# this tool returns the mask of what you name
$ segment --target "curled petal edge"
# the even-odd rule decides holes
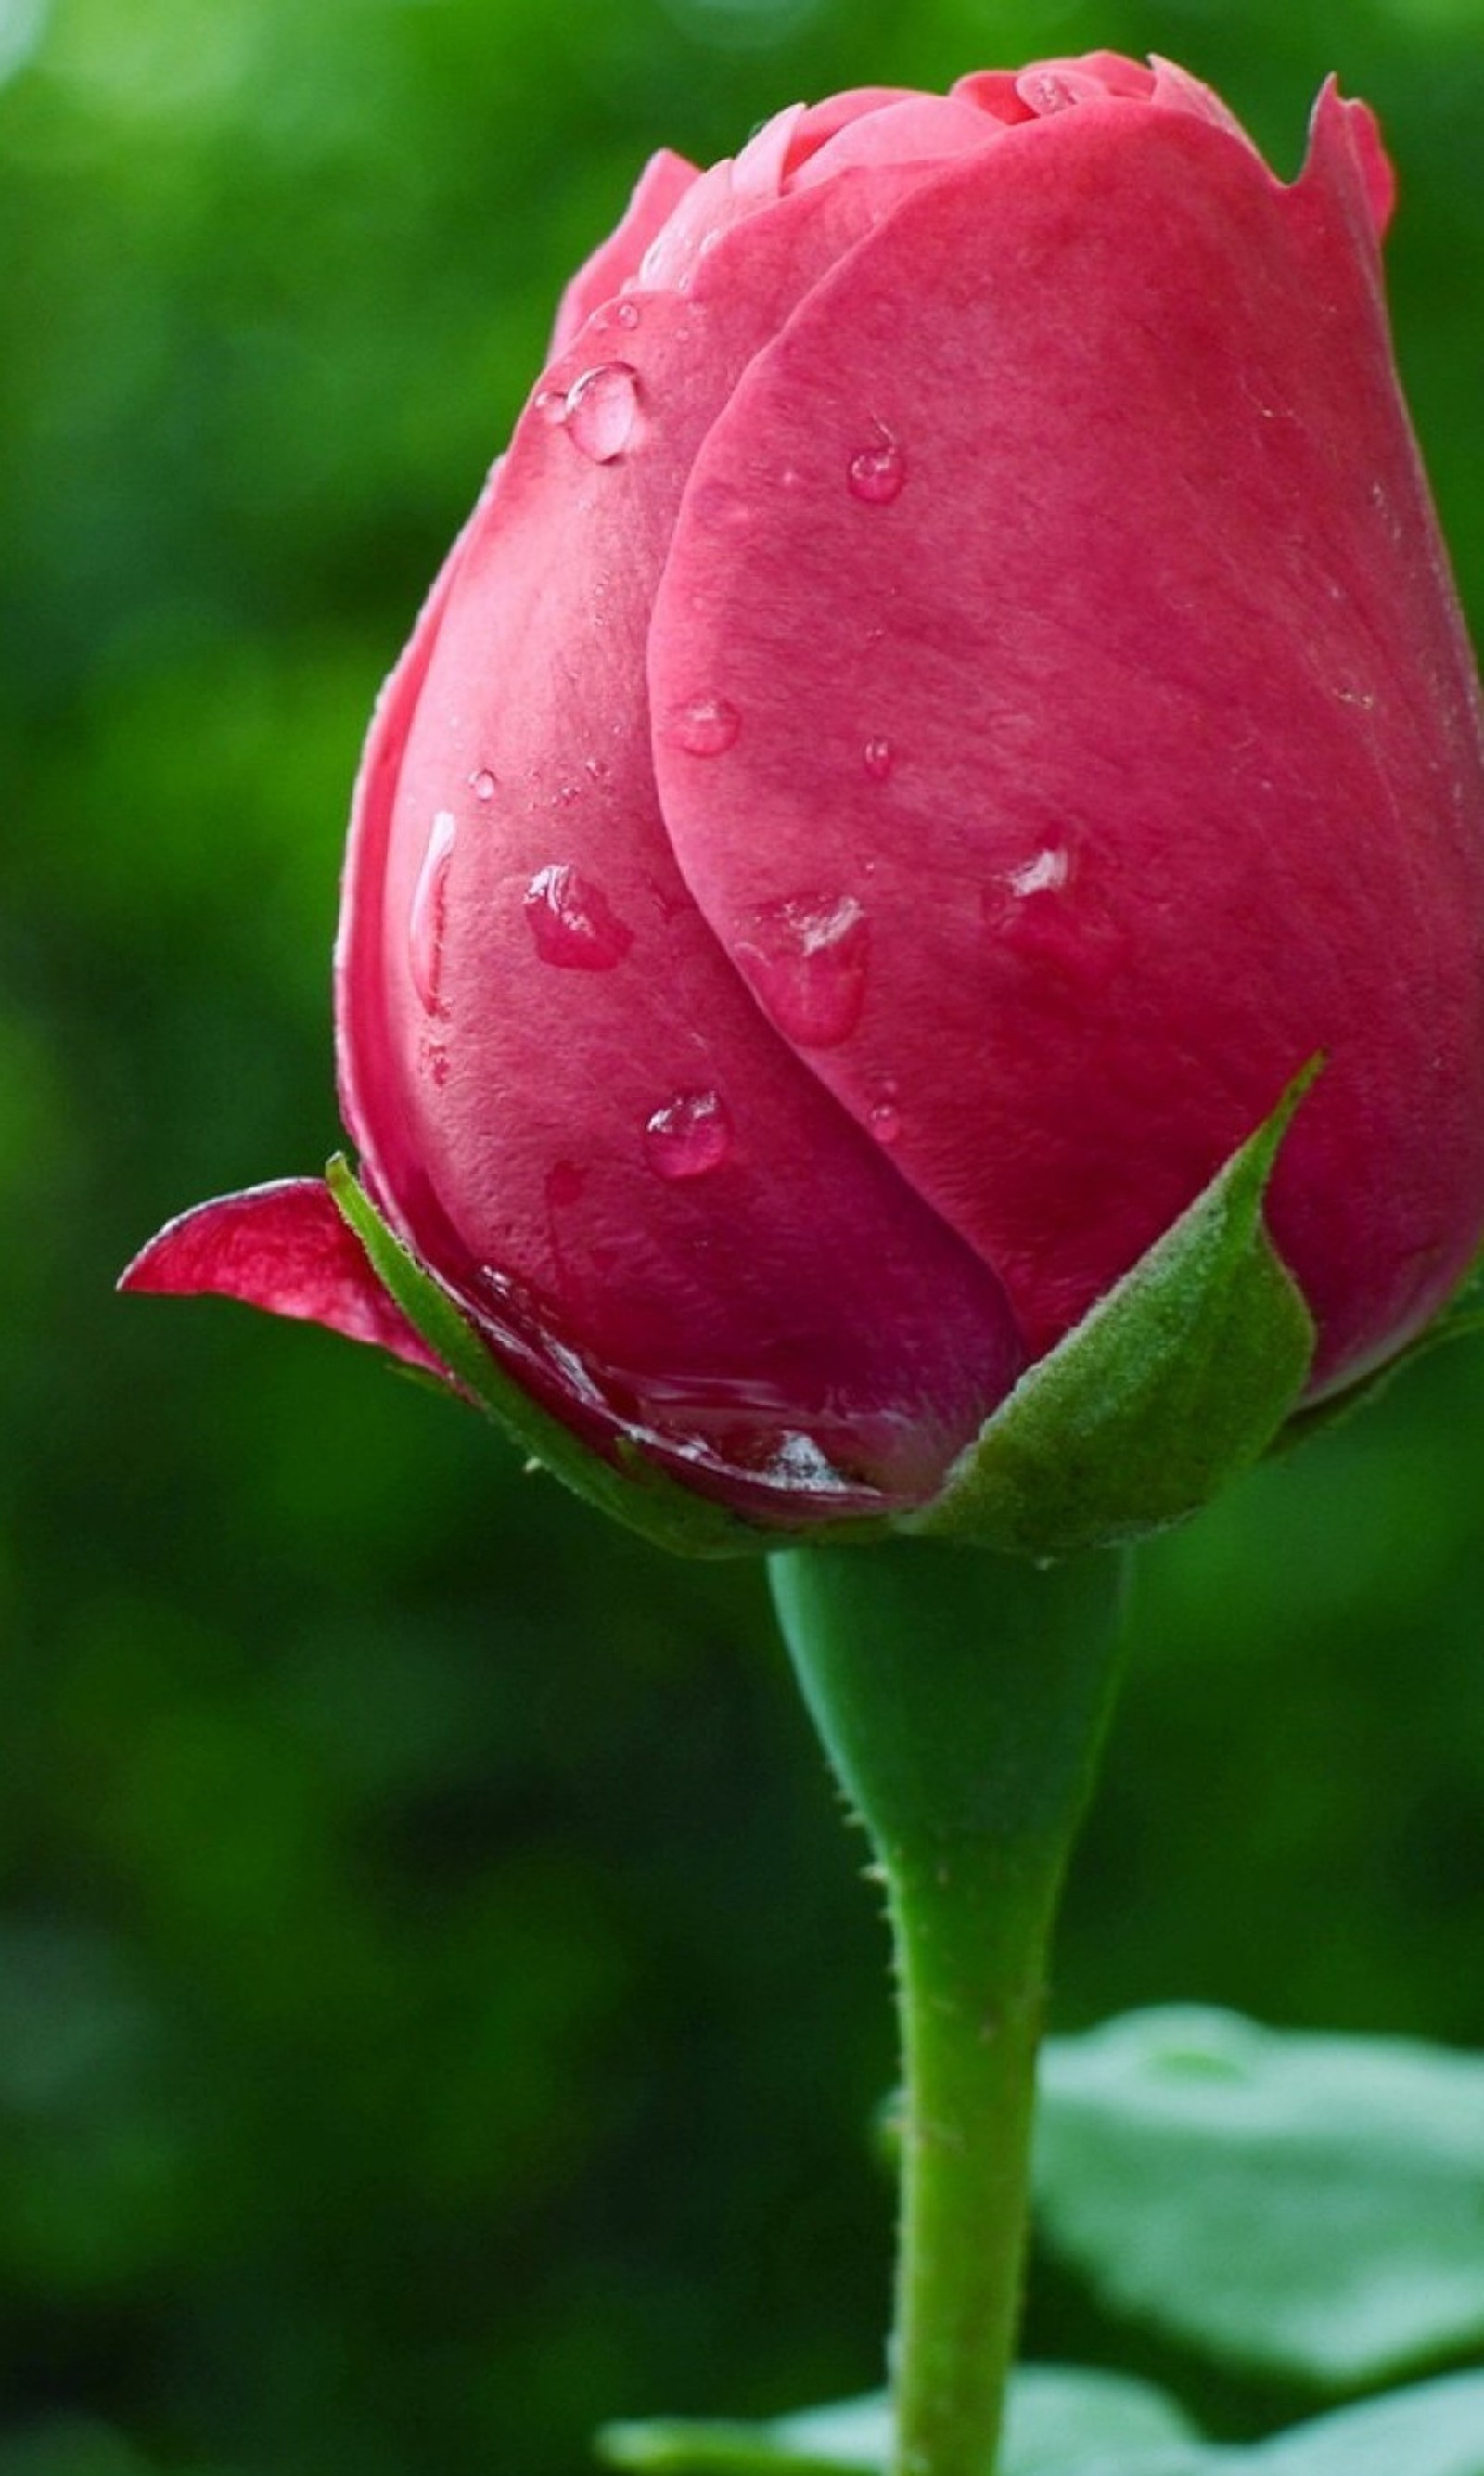
[[[457,1390],[449,1366],[400,1310],[321,1179],[300,1178],[275,1181],[203,1203],[170,1221],[135,1257],[116,1284],[122,1292],[161,1295],[214,1295],[231,1298],[291,1319],[316,1323],[345,1337],[380,1348],[395,1358]]]

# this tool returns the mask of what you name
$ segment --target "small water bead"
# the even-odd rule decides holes
[[[873,1136],[883,1146],[890,1147],[898,1141],[902,1131],[902,1115],[897,1100],[897,1087],[894,1081],[888,1080],[880,1085],[876,1098],[868,1112],[868,1127]]]
[[[705,1176],[721,1167],[732,1151],[733,1130],[730,1113],[719,1092],[708,1090],[680,1094],[655,1111],[646,1123],[643,1139],[646,1161],[658,1176],[670,1181],[683,1181]]]
[[[630,363],[616,360],[594,366],[581,374],[567,391],[564,408],[566,433],[575,447],[591,461],[604,464],[619,458],[632,439],[638,413],[638,376]]]
[[[594,972],[611,970],[625,958],[633,944],[633,933],[612,909],[601,887],[569,864],[551,864],[539,871],[528,886],[522,905],[538,958],[558,968]]]
[[[878,424],[880,434],[878,442],[857,452],[850,460],[847,469],[848,488],[856,499],[873,506],[888,506],[899,496],[905,480],[905,464],[901,449],[893,435]]]
[[[895,760],[895,755],[890,741],[883,737],[873,737],[866,742],[863,751],[863,761],[866,772],[875,780],[883,781],[891,775]]]
[[[567,391],[555,387],[543,387],[534,396],[532,409],[548,427],[556,428],[564,425],[567,415]]]
[[[804,893],[757,907],[739,924],[735,951],[737,961],[779,1030],[802,1047],[821,1049],[839,1045],[851,1035],[859,1018],[864,999],[869,950],[869,925],[859,903],[852,896]]]
[[[836,1469],[817,1441],[805,1433],[793,1431],[781,1436],[766,1466],[765,1474],[769,1480],[787,1489],[828,1495],[855,1493],[856,1484]]]
[[[723,754],[734,744],[740,730],[740,716],[735,706],[719,696],[697,699],[674,709],[667,720],[666,736],[690,755],[705,757]]]
[[[1040,69],[1021,73],[1015,80],[1015,88],[1024,103],[1038,117],[1053,116],[1081,103],[1106,99],[1106,90],[1098,80],[1079,73]]]
[[[1071,854],[1066,849],[1051,846],[1041,850],[1029,859],[1007,872],[1004,881],[1013,895],[1023,900],[1035,894],[1059,890],[1067,884],[1071,872]]]
[[[457,831],[456,818],[446,809],[434,817],[408,914],[408,965],[413,984],[423,1007],[430,1014],[440,1011],[439,987],[446,923],[447,888]]]
[[[641,312],[638,305],[631,299],[621,299],[613,306],[610,315],[614,324],[630,332],[637,329],[641,321]]]
[[[470,774],[467,779],[469,786],[478,802],[485,805],[494,798],[498,785],[496,776],[487,768],[481,768]]]

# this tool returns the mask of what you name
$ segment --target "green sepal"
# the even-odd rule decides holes
[[[1312,1358],[1316,1330],[1300,1293],[1271,1244],[1262,1211],[1265,1194],[1284,1135],[1322,1061],[1315,1060],[1294,1080],[1274,1112],[1156,1244],[1051,1352],[1029,1370],[957,1462],[934,1503],[897,1522],[902,1532],[1048,1559],[1133,1540],[1188,1517],[1260,1456],[1299,1399]]]
[[[588,1503],[652,1543],[677,1553],[706,1558],[765,1551],[781,1544],[778,1530],[765,1531],[673,1481],[630,1440],[620,1440],[613,1463],[596,1453],[532,1398],[493,1356],[448,1292],[417,1262],[377,1211],[342,1154],[327,1164],[327,1183],[337,1207],[363,1248],[374,1272],[407,1318],[465,1393],[499,1424],[521,1451]]]

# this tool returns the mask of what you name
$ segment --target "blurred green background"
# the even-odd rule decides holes
[[[780,103],[869,79],[938,85],[969,66],[1103,44],[1173,54],[1220,86],[1286,172],[1323,71],[1381,109],[1403,181],[1391,269],[1401,355],[1469,606],[1484,620],[1484,8],[1475,0],[998,7],[985,0],[0,0],[0,574],[6,801],[0,939],[0,1631],[4,1640],[0,2061],[0,2464],[7,2475],[550,2476],[580,2467],[595,2418],[659,2408],[762,2413],[878,2379],[891,2210],[867,2126],[893,2070],[881,1931],[771,1637],[756,1573],[666,1565],[529,1481],[484,1429],[358,1350],[226,1307],[113,1300],[114,1272],[166,1213],[217,1190],[319,1165],[334,1143],[327,974],[346,791],[374,691],[537,365],[554,294],[658,141],[710,159]],[[1060,2025],[1170,1996],[1233,2002],[1275,2022],[1402,2030],[1484,2045],[1484,1345],[1424,1363],[1372,1415],[1144,1556],[1135,1672],[1070,1898],[1055,1988]],[[1037,2271],[1030,2330],[1040,2352],[1119,2350],[1067,2281]],[[1273,2405],[1231,2390],[1205,2405],[1234,2432]]]

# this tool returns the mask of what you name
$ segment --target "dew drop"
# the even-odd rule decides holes
[[[612,323],[630,332],[638,328],[641,321],[641,312],[638,305],[631,299],[621,299],[614,306],[611,312]]]
[[[866,742],[863,751],[863,760],[866,772],[874,780],[880,781],[888,778],[893,768],[895,757],[891,743],[885,737],[873,737]]]
[[[567,392],[564,408],[566,431],[575,447],[592,462],[605,463],[615,460],[631,441],[638,412],[638,380],[631,364],[616,360],[594,366],[579,376]]]
[[[1059,890],[1068,883],[1071,868],[1071,855],[1066,849],[1049,846],[1006,873],[1004,881],[1013,895],[1023,900],[1035,894]]]
[[[480,768],[467,778],[469,786],[480,803],[486,804],[493,799],[498,786],[495,775],[487,768]]]
[[[414,987],[427,1013],[440,1012],[439,987],[446,919],[447,886],[457,829],[454,814],[445,810],[435,814],[408,914],[408,964]]]
[[[792,1431],[781,1436],[765,1468],[766,1478],[786,1490],[830,1495],[850,1491],[852,1483],[837,1470],[817,1441],[804,1432]]]
[[[847,468],[848,486],[854,497],[867,504],[882,506],[891,504],[900,494],[905,479],[904,459],[894,436],[878,423],[879,434],[877,442],[852,456]]]
[[[727,751],[737,740],[741,719],[735,706],[723,698],[713,697],[695,700],[673,709],[666,725],[666,735],[686,753],[699,756],[714,756]]]
[[[625,958],[633,942],[631,929],[614,913],[603,890],[569,864],[551,864],[537,873],[526,890],[523,907],[537,955],[542,961],[561,968],[594,972],[610,970]]]
[[[857,1023],[864,1001],[870,930],[862,906],[851,896],[808,893],[760,906],[740,923],[735,949],[736,959],[767,1011],[786,1037],[802,1046],[819,1049],[836,1046],[848,1038]]]
[[[897,1088],[894,1081],[888,1080],[881,1084],[868,1114],[869,1130],[877,1141],[887,1147],[895,1145],[902,1131],[902,1118],[896,1096]]]
[[[1020,73],[1015,80],[1016,90],[1025,104],[1037,117],[1051,117],[1086,101],[1101,99],[1103,90],[1096,80],[1078,74],[1041,69]]]
[[[666,1180],[682,1181],[702,1176],[721,1167],[732,1151],[733,1133],[730,1114],[720,1094],[713,1089],[680,1094],[652,1114],[644,1128],[644,1153],[650,1168]]]
[[[567,395],[564,389],[544,386],[535,395],[532,408],[539,418],[549,427],[560,427],[567,419]]]

